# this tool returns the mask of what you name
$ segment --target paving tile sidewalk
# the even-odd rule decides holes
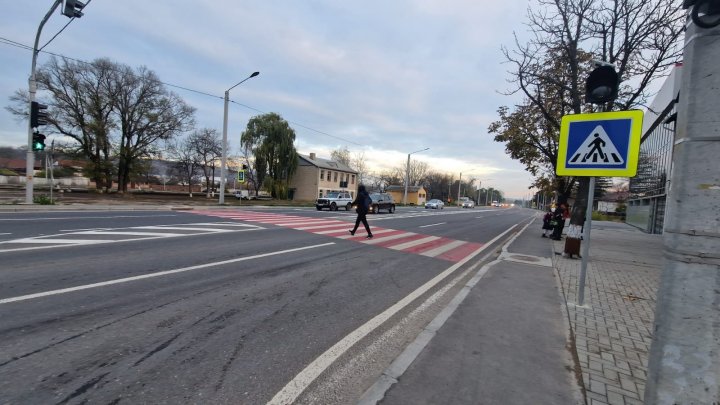
[[[629,225],[610,222],[594,221],[592,226],[590,252],[586,278],[585,303],[581,308],[577,306],[577,290],[581,259],[571,259],[557,253],[563,253],[565,240],[553,242],[555,253],[553,263],[559,275],[566,301],[571,325],[574,332],[583,381],[589,405],[612,404],[642,404],[645,389],[648,355],[652,339],[652,332],[657,291],[663,266],[663,244],[661,235],[646,234]]]

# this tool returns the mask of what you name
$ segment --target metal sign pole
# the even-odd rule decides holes
[[[589,184],[588,198],[587,203],[586,216],[584,224],[581,260],[581,270],[579,279],[578,296],[578,306],[582,306],[584,303],[584,294],[587,263],[589,257],[590,239],[592,219],[591,219],[593,208],[594,199],[595,177],[590,177]]]

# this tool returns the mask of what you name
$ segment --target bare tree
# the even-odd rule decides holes
[[[193,150],[196,162],[202,171],[205,178],[206,190],[206,194],[209,199],[211,191],[215,186],[214,171],[215,173],[215,162],[221,157],[222,151],[222,146],[220,136],[215,129],[204,128],[193,132],[189,137],[188,140]]]
[[[115,82],[117,89],[117,97],[114,103],[114,109],[116,113],[120,131],[118,153],[118,192],[127,192],[127,186],[133,165],[139,160],[147,156],[150,147],[156,142],[169,139],[192,128],[194,124],[194,108],[189,106],[178,95],[167,91],[154,73],[142,67],[134,71],[128,66],[117,66]]]
[[[117,94],[114,79],[116,65],[106,59],[98,59],[89,64],[65,59],[59,60],[54,57],[37,72],[38,87],[51,97],[40,101],[48,106],[50,131],[70,138],[75,141],[75,151],[89,161],[86,171],[87,175],[95,182],[97,189],[107,191],[111,188],[115,169],[114,165],[115,151],[113,144],[113,130],[117,128],[117,122],[113,114],[113,104]],[[27,106],[29,102],[28,92],[19,90],[10,98],[14,105],[5,108],[17,116],[27,117]]]
[[[532,38],[525,44],[516,39],[515,50],[502,49],[507,60],[512,66],[511,82],[514,86],[510,93],[520,92],[525,99],[515,111],[501,110],[500,121],[490,126],[490,132],[496,133],[495,141],[506,142],[506,148],[513,158],[521,160],[532,174],[553,172],[557,157],[557,142],[561,118],[563,114],[591,111],[595,108],[584,103],[584,81],[592,67],[591,60],[596,59],[614,64],[622,82],[617,99],[605,106],[606,110],[631,108],[647,103],[649,84],[666,74],[671,66],[679,60],[682,50],[678,43],[683,30],[684,15],[679,2],[672,0],[537,0],[538,6],[528,9],[528,24]],[[571,222],[579,226],[584,221],[588,180],[583,180],[573,210]],[[561,201],[568,198],[575,182],[573,178],[555,179]]]
[[[200,169],[194,146],[189,137],[178,140],[173,140],[169,142],[168,153],[173,162],[173,171],[177,176],[181,183],[187,184],[189,196],[192,197],[192,187],[195,183]]]
[[[331,160],[336,162],[341,163],[351,168],[351,156],[350,151],[346,148],[348,147],[344,147],[339,149],[333,150],[331,153]]]
[[[360,151],[362,152],[357,152],[352,156],[351,163],[350,167],[354,169],[357,173],[357,178],[358,184],[364,184],[368,175],[368,170],[367,165],[365,161],[365,151]]]

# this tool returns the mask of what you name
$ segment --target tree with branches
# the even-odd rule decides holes
[[[279,114],[273,113],[267,113],[250,119],[241,137],[241,146],[252,151],[254,157],[256,176],[259,184],[265,184],[265,177],[269,177],[271,194],[273,198],[286,198],[289,180],[295,172],[298,166],[298,155],[294,146],[295,132]]]
[[[578,179],[566,177],[556,177],[557,143],[562,115],[591,112],[596,108],[584,103],[584,82],[592,67],[592,60],[601,60],[615,65],[621,81],[617,99],[605,105],[606,110],[626,110],[645,104],[649,96],[649,85],[664,76],[680,58],[682,50],[679,43],[683,30],[684,15],[678,2],[671,0],[537,0],[538,6],[528,10],[528,25],[531,39],[525,44],[516,39],[515,49],[503,48],[505,58],[513,67],[510,72],[513,86],[509,94],[520,93],[524,100],[513,110],[507,107],[500,107],[499,120],[490,125],[489,132],[495,134],[496,141],[505,143],[508,154],[525,164],[528,171],[537,177],[535,186],[546,183],[547,178],[551,178],[561,203],[568,199]],[[588,182],[586,177],[581,179],[570,223],[581,225],[584,221]]]

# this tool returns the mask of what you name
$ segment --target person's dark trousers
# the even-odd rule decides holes
[[[551,236],[553,239],[560,240],[564,228],[565,222],[565,220],[560,220],[562,221],[558,221],[558,223],[554,228],[552,236]]]
[[[365,212],[358,212],[354,228],[353,227],[352,233],[354,234],[358,228],[360,223],[362,222],[365,228],[368,235],[372,235],[369,225],[366,218],[367,213]]]

